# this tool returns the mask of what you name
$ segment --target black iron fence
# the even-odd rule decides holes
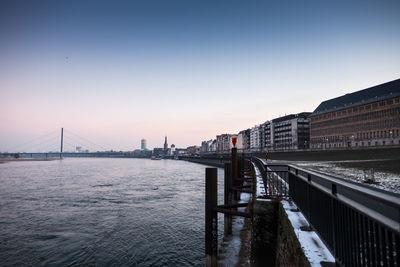
[[[265,192],[267,196],[272,198],[277,197],[285,197],[289,195],[289,177],[288,166],[283,164],[271,164],[265,165],[261,160],[257,158],[253,158],[253,162],[258,166],[256,167],[260,170],[263,180],[264,184]]]
[[[309,222],[311,227],[316,231],[335,257],[338,264],[344,266],[391,266],[400,267],[400,195],[370,187],[292,165],[265,165],[260,159],[253,160],[262,172],[264,183],[271,183],[277,191],[286,183],[287,187],[282,187],[282,191],[276,195],[286,195],[287,191],[290,198],[292,198]],[[272,177],[269,173],[276,173]]]

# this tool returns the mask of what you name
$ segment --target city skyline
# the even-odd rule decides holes
[[[145,137],[149,148],[162,147],[165,135],[178,147],[197,145],[222,133],[235,133],[274,118],[287,114],[313,111],[322,101],[400,78],[400,36],[398,32],[400,4],[395,1],[380,2],[376,1],[336,2],[323,5],[317,2],[276,4],[220,1],[216,2],[186,2],[180,1],[120,2],[114,3],[101,1],[73,2],[23,2],[1,1],[0,6],[0,34],[5,37],[0,44],[0,151],[50,131],[63,127],[90,139],[105,147],[116,150],[132,150],[140,147],[140,140]]]

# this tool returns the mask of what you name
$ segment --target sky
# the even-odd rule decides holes
[[[69,132],[106,149],[129,150],[140,148],[140,140],[145,137],[149,148],[161,147],[167,134],[169,146],[173,143],[178,147],[197,145],[222,133],[235,133],[280,116],[307,111],[312,112],[322,101],[400,78],[400,1],[244,1],[240,0],[218,1],[195,0],[177,1],[172,0],[120,1],[14,1],[0,0],[0,151],[27,150],[22,144],[51,133],[59,137],[60,128],[64,126],[66,138]],[[72,148],[75,144],[71,138],[69,142]]]

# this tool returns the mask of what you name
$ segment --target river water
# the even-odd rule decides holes
[[[67,158],[62,160],[14,162],[0,164],[0,265],[37,266],[93,265],[100,266],[203,266],[205,261],[204,252],[204,184],[205,166],[182,161],[166,160],[94,158]],[[219,181],[223,182],[223,169],[218,169]],[[219,184],[219,199],[222,200],[223,184]]]

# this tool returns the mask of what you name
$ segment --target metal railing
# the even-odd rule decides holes
[[[311,227],[316,231],[335,257],[338,264],[344,266],[391,266],[400,267],[400,198],[398,194],[388,192],[328,175],[291,165],[286,165],[288,180],[285,176],[281,179],[288,182],[289,195],[300,209],[309,222]],[[269,179],[268,172],[274,172],[274,166],[265,165],[261,160],[254,159],[257,166],[264,165],[263,169],[260,169],[265,177],[264,181]],[[282,170],[285,165],[281,165],[275,174],[279,176],[286,173]],[[286,188],[281,194],[287,193]]]
[[[272,198],[277,197],[284,197],[289,196],[289,177],[288,166],[283,164],[270,164],[269,163],[267,167],[261,160],[257,158],[253,158],[253,162],[255,163],[257,167],[260,171],[263,179],[264,184],[265,192],[267,196]]]

